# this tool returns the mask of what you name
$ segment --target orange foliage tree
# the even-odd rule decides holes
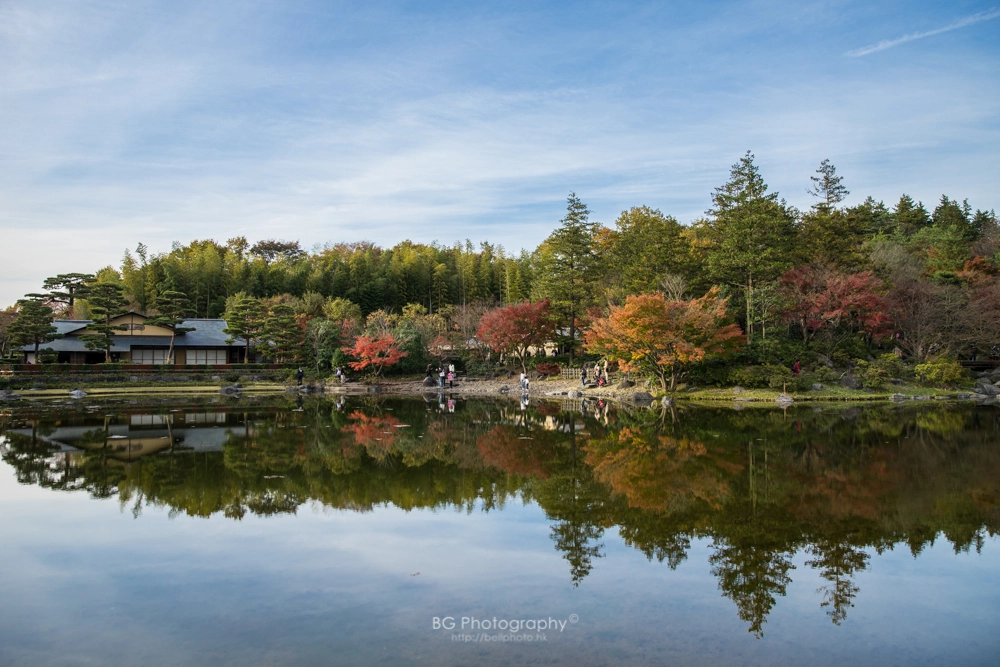
[[[621,368],[628,371],[646,371],[660,379],[662,389],[673,391],[684,366],[703,360],[707,355],[725,355],[738,349],[744,338],[738,326],[727,322],[726,311],[727,299],[720,297],[717,288],[713,288],[704,297],[687,301],[668,301],[661,292],[628,297],[624,306],[612,307],[609,316],[595,320],[585,337],[588,350],[620,362]]]
[[[377,378],[385,368],[394,365],[409,354],[400,349],[400,344],[391,333],[380,337],[358,336],[355,340],[353,347],[342,348],[343,352],[358,359],[347,363],[353,370],[358,371],[373,367]]]
[[[525,360],[530,346],[540,347],[554,334],[554,325],[551,319],[548,300],[534,303],[528,302],[519,303],[489,311],[483,315],[477,333],[477,338],[498,353],[515,357],[521,364],[522,370],[526,372]]]

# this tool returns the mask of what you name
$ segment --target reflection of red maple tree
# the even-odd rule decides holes
[[[360,371],[370,367],[374,369],[376,376],[380,375],[384,368],[394,365],[409,354],[399,348],[400,344],[391,333],[380,337],[359,336],[355,339],[354,346],[342,348],[344,352],[358,359],[347,363],[353,370]]]
[[[348,417],[353,421],[343,429],[353,434],[355,442],[367,448],[371,454],[383,455],[389,452],[392,448],[398,433],[397,425],[401,424],[400,420],[388,415],[369,415],[359,411],[353,411]]]

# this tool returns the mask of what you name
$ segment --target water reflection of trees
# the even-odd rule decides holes
[[[872,407],[843,409],[622,411],[589,404],[460,402],[455,412],[439,410],[437,396],[424,401],[365,398],[346,403],[307,399],[299,410],[231,407],[226,410],[222,451],[189,452],[181,444],[137,461],[123,461],[108,439],[109,425],[125,417],[79,417],[87,451],[56,455],[46,439],[53,423],[42,418],[20,424],[17,434],[8,428],[4,460],[13,466],[20,482],[64,490],[85,490],[96,497],[116,496],[137,517],[147,504],[194,516],[221,514],[233,518],[294,512],[305,502],[361,512],[389,504],[405,509],[456,507],[489,511],[515,499],[534,500],[552,521],[551,537],[568,563],[571,582],[579,586],[597,564],[605,531],[613,526],[626,543],[673,569],[686,559],[693,539],[709,539],[711,571],[751,632],[761,636],[768,615],[793,579],[795,553],[807,554],[805,564],[823,579],[818,602],[836,625],[842,623],[861,593],[855,579],[875,553],[905,545],[915,556],[942,534],[956,551],[977,549],[1000,528],[1000,458],[997,413],[968,406]]]

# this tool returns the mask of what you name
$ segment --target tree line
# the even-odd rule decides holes
[[[36,321],[47,307],[57,316],[108,322],[108,313],[128,309],[158,316],[165,325],[178,327],[183,317],[226,317],[232,336],[253,346],[267,340],[267,355],[284,362],[307,363],[321,371],[351,360],[377,372],[392,364],[409,372],[443,356],[461,356],[470,363],[484,363],[490,350],[527,363],[526,349],[542,342],[520,332],[497,337],[496,328],[510,332],[517,304],[534,303],[551,327],[540,327],[538,318],[520,321],[556,344],[572,366],[583,354],[610,359],[657,377],[666,389],[684,372],[719,381],[734,366],[756,366],[877,363],[888,353],[920,364],[934,358],[995,354],[1000,338],[1000,228],[995,213],[943,195],[933,210],[904,194],[892,205],[869,198],[854,206],[844,205],[849,191],[831,163],[825,159],[807,183],[816,202],[806,211],[797,210],[768,187],[749,151],[731,169],[729,180],[712,192],[712,207],[690,225],[643,205],[624,210],[611,227],[597,223],[576,193],[569,194],[565,216],[537,248],[514,255],[490,243],[420,244],[406,241],[387,249],[368,242],[334,244],[307,252],[294,241],[201,240],[156,255],[143,245],[125,253],[121,265],[86,274],[61,274],[45,282],[46,293],[31,295],[3,313],[0,325],[6,349],[38,339],[15,322],[34,308]],[[482,317],[498,309],[509,311],[507,316]],[[92,345],[109,345],[110,332]]]

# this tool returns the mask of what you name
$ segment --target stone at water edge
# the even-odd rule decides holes
[[[422,386],[427,387],[437,387],[437,381],[432,377],[426,376],[422,382]]]
[[[824,385],[820,383],[813,383],[812,385],[812,389],[815,390],[820,390],[824,389]]]
[[[74,390],[68,393],[70,398],[79,399],[86,397],[87,393],[81,390]]]
[[[789,395],[785,393],[781,393],[775,400],[775,401],[779,406],[784,405],[790,405],[794,403],[794,399]]]
[[[843,387],[855,390],[858,390],[862,388],[862,383],[857,379],[849,375],[845,375],[840,381],[840,385]]]
[[[1000,395],[1000,386],[991,384],[979,383],[974,390],[976,394],[992,396]]]
[[[893,393],[890,398],[891,401],[896,403],[906,401],[907,397],[905,395],[898,393]]]
[[[674,400],[670,397],[663,397],[661,400],[661,405],[665,408],[669,408],[674,406]]]
[[[498,391],[502,394],[506,394],[510,392],[510,387],[506,385],[504,385],[500,387]]]
[[[650,402],[654,400],[654,397],[650,393],[646,392],[636,392],[630,396],[630,400],[634,402]]]
[[[635,386],[635,382],[630,380],[626,378],[622,378],[616,387],[620,389],[625,389],[630,388]]]
[[[744,393],[746,390],[742,387],[738,385],[732,388],[732,393],[737,394]]]

